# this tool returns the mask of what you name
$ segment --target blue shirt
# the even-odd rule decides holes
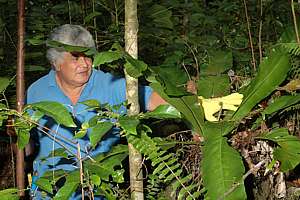
[[[97,113],[85,109],[88,107],[80,103],[87,100],[94,99],[98,100],[102,104],[107,103],[111,105],[116,105],[120,104],[126,100],[126,83],[125,79],[114,76],[112,74],[97,70],[92,70],[91,75],[80,96],[77,104],[73,105],[71,101],[62,91],[56,82],[56,73],[53,69],[47,74],[35,82],[28,88],[27,95],[27,104],[43,101],[55,101],[64,104],[69,111],[70,111],[77,122],[79,128],[81,123],[87,121]],[[55,141],[45,134],[35,129],[33,137],[37,137],[38,145],[39,146],[36,158],[33,164],[34,174],[35,177],[40,177],[48,170],[55,170],[60,169],[69,170],[73,170],[77,168],[77,164],[63,163],[59,157],[51,157],[46,160],[42,159],[48,156],[50,152],[58,148],[62,148],[61,144],[65,145],[75,156],[77,152],[77,146],[75,142],[79,141],[82,157],[89,155],[93,156],[102,152],[106,152],[110,150],[111,146],[118,142],[119,138],[119,135],[115,133],[110,134],[96,146],[97,147],[90,152],[90,144],[87,137],[80,139],[73,139],[75,129],[67,128],[60,125],[56,124],[54,120],[46,116],[39,121],[40,126],[45,126],[51,129],[51,134],[59,143]],[[152,90],[148,87],[139,87],[142,103],[142,107],[148,104]],[[125,108],[118,111],[121,114],[126,112]],[[74,141],[74,143],[70,142],[69,140]]]

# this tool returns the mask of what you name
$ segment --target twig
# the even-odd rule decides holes
[[[83,166],[81,158],[81,152],[80,154],[81,148],[80,150],[80,145],[81,144],[77,143],[77,156],[79,164],[80,170],[80,180],[81,186],[82,200],[84,200],[84,195],[83,180]]]
[[[245,174],[243,175],[241,180],[237,183],[233,184],[231,188],[226,192],[222,195],[224,196],[218,198],[218,200],[224,200],[226,196],[227,196],[233,192],[238,186],[240,186],[249,175],[257,172],[263,165],[264,164],[266,163],[266,160],[263,160],[258,163]]]
[[[250,27],[249,16],[248,17],[247,7],[246,0],[243,0],[244,4],[245,14],[247,23],[247,27],[248,31],[249,39],[251,50],[252,58],[252,62],[254,71],[256,71],[256,65],[254,51],[252,39]]]
[[[263,5],[262,1],[264,0],[260,0],[260,18],[259,33],[258,40],[259,54],[260,64],[262,61],[262,56],[263,58],[262,51],[262,37],[261,39],[262,35],[262,24],[263,26],[262,19],[263,9]]]
[[[96,49],[98,48],[98,42],[97,29],[96,30],[97,24],[96,18],[95,16],[93,20],[94,26],[95,41]],[[96,1],[92,0],[92,9],[94,13],[95,11],[95,2]]]
[[[69,19],[69,23],[72,24],[71,19],[71,11],[70,4],[70,0],[68,0],[68,9]]]
[[[292,0],[291,1],[291,6],[293,18],[293,20],[295,31],[297,41],[298,45],[300,45],[300,41],[298,32],[297,21],[295,13],[294,5],[294,1]]]

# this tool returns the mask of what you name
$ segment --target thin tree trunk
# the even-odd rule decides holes
[[[17,59],[17,83],[16,87],[17,87],[16,91],[17,95],[17,111],[20,112],[22,111],[24,103],[24,33],[25,27],[24,22],[25,16],[24,18],[25,12],[25,0],[18,0],[18,38]],[[25,183],[24,162],[24,151],[18,148],[17,153],[16,172],[17,182],[17,186],[20,191],[19,194],[20,198],[25,196],[24,187],[25,189]]]
[[[138,56],[138,51],[137,34],[138,30],[137,9],[137,0],[126,0],[125,3],[125,51],[129,53],[132,57],[137,58]],[[142,157],[140,153],[134,148],[132,144],[128,144],[129,152],[130,177],[131,199],[136,200],[144,200],[143,189],[143,176],[141,168],[142,166]],[[140,109],[138,101],[138,80],[131,77],[127,74],[125,69],[126,85],[127,89],[126,93],[128,102],[131,106],[128,110],[128,115],[133,115],[138,114]]]

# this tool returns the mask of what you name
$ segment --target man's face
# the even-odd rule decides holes
[[[84,55],[80,53],[76,53],[64,52],[64,55],[62,60],[56,68],[56,72],[59,79],[67,84],[71,86],[83,86],[88,81],[91,74],[92,64],[92,59],[87,57]]]

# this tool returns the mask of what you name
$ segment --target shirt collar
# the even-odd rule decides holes
[[[56,81],[56,74],[55,70],[51,69],[49,73],[48,74],[48,81],[49,87],[53,87],[57,86]]]

